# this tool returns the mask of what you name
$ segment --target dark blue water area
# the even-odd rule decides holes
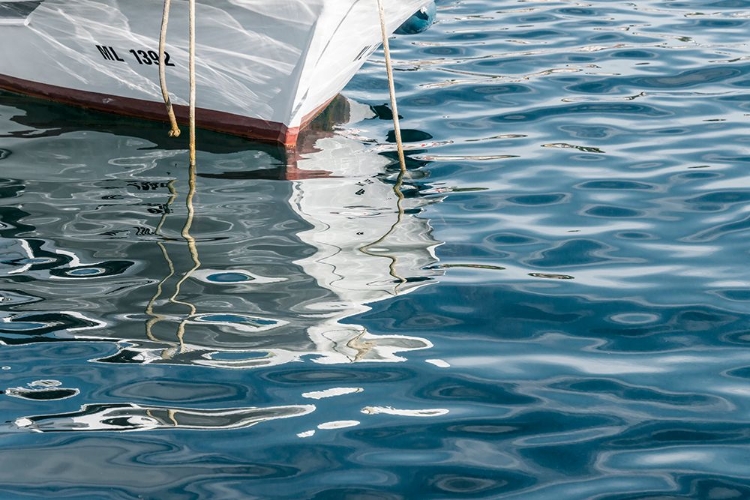
[[[0,93],[0,498],[101,499],[404,499],[431,498],[651,500],[750,498],[750,111],[750,2],[504,2],[439,0],[437,23],[425,33],[391,38],[397,93],[409,172],[399,178],[382,50],[372,55],[326,118],[338,124],[310,135],[311,149],[292,157],[276,148],[202,131],[193,193],[184,142],[167,138],[164,126],[112,117]]]

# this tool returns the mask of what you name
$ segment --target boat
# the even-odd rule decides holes
[[[428,0],[197,0],[195,7],[195,59],[196,125],[201,128],[294,147],[301,132],[338,94],[382,41],[379,4],[383,6],[386,33],[393,33],[416,13],[424,15],[434,4]],[[168,117],[159,78],[160,63],[163,59],[170,99],[179,123],[188,122],[189,78],[188,2],[182,1],[171,6],[164,56],[160,58],[159,47],[164,3],[154,0],[0,0],[0,85],[0,89],[87,108],[141,118],[166,121]]]

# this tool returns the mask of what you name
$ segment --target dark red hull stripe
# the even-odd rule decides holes
[[[57,102],[133,117],[159,121],[168,121],[165,105],[163,103],[110,95],[94,92],[77,90],[0,75],[0,89]],[[196,125],[201,128],[239,136],[266,142],[281,143],[288,147],[295,147],[300,128],[289,128],[281,123],[271,122],[230,113],[200,108],[196,108]],[[180,124],[188,125],[188,106],[174,105],[175,114]],[[304,123],[309,123],[325,106],[321,106],[306,119]]]

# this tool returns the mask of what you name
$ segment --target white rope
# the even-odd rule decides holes
[[[396,140],[399,159],[402,172],[406,171],[406,166],[400,128],[393,75],[388,39],[388,35],[385,20],[385,14],[381,0],[377,0],[379,12],[383,47],[389,86],[390,100],[393,117],[394,129],[394,133]]]
[[[190,165],[194,167],[196,163],[195,112],[196,91],[195,74],[195,0],[189,0],[189,84],[190,88],[189,109],[190,143]]]
[[[171,125],[171,129],[169,133],[169,137],[178,137],[180,134],[180,130],[177,124],[175,116],[167,87],[165,61],[165,53],[166,39],[169,16],[171,0],[164,0],[164,6],[160,33],[159,48],[159,77],[162,94],[170,121]]]

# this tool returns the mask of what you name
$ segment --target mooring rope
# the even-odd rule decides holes
[[[385,21],[385,14],[381,0],[377,0],[379,12],[382,40],[389,86],[390,100],[392,110],[394,127],[394,133],[396,141],[400,165],[402,173],[406,171],[406,166],[399,121],[397,105],[396,100],[395,89],[388,39],[388,34]]]
[[[196,163],[195,110],[196,93],[195,72],[195,0],[189,0],[189,84],[190,88],[189,109],[190,145],[190,165],[194,167]]]
[[[166,77],[165,52],[166,40],[170,9],[171,0],[165,0],[164,4],[159,43],[159,75],[161,91],[165,104],[171,125],[171,129],[169,133],[169,137],[178,137],[181,132],[178,126],[167,87]]]
[[[190,137],[189,141],[190,155],[190,165],[195,165],[196,159],[195,116],[196,87],[195,76],[195,0],[189,0],[189,119]],[[159,43],[159,77],[161,90],[171,125],[169,137],[178,137],[181,132],[178,126],[167,87],[166,77],[165,50],[171,0],[164,0],[163,12]]]

